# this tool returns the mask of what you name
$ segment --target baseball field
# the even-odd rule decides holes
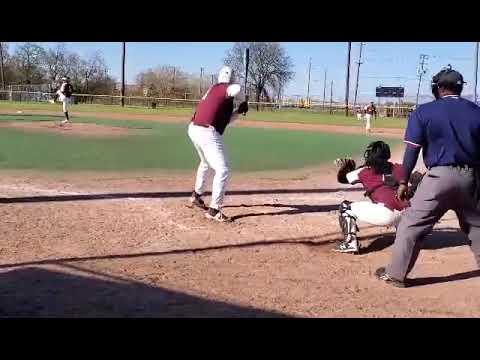
[[[73,105],[71,111],[72,124],[60,128],[61,105],[51,104],[0,102],[0,316],[57,316],[252,317],[411,317],[480,316],[480,301],[476,295],[480,282],[473,258],[452,214],[448,212],[429,237],[412,274],[414,286],[406,289],[391,288],[372,277],[376,268],[388,262],[394,234],[391,229],[360,224],[361,255],[338,254],[331,251],[340,238],[336,210],[342,199],[357,200],[363,197],[363,189],[337,184],[333,159],[350,155],[359,160],[366,145],[377,138],[386,141],[392,146],[394,160],[400,161],[403,149],[401,140],[406,123],[404,119],[385,118],[373,121],[373,134],[364,136],[361,122],[354,118],[300,110],[252,111],[227,131],[225,136],[233,171],[224,212],[235,220],[229,224],[213,223],[205,219],[202,211],[186,207],[193,184],[198,158],[185,132],[192,112],[191,108],[169,108],[149,109],[96,105]]]

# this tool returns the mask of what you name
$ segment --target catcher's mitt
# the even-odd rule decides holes
[[[338,168],[337,177],[337,181],[344,184],[348,184],[348,181],[346,177],[346,174],[356,169],[356,164],[354,160],[350,158],[339,158],[334,161],[335,164]]]

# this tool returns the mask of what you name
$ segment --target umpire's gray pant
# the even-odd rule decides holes
[[[480,211],[478,207],[478,201],[475,197],[475,171],[470,168],[440,166],[430,169],[424,177],[411,201],[411,207],[407,208],[404,213],[398,227],[394,244],[391,264],[387,266],[387,274],[398,280],[404,280],[414,265],[418,257],[422,241],[431,231],[433,227],[448,210],[456,211],[460,227],[468,236],[471,241],[471,248],[475,256],[478,265],[480,268]]]

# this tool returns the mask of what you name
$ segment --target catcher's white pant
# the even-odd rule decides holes
[[[59,102],[60,100],[63,104],[63,112],[68,112],[69,105],[71,100],[71,98],[67,98],[64,94],[63,95],[60,91],[56,93],[59,95]]]
[[[371,128],[371,122],[372,114],[365,114],[365,128],[368,132]]]
[[[200,163],[197,172],[195,186],[195,192],[201,196],[205,190],[206,182],[211,168],[215,173],[212,186],[212,195],[210,207],[216,209],[221,209],[223,202],[227,183],[230,176],[230,171],[229,162],[222,136],[211,126],[207,128],[190,123],[188,130],[188,134],[200,158]]]
[[[396,227],[399,223],[401,218],[402,212],[395,210],[393,211],[386,207],[382,204],[377,203],[373,203],[369,201],[360,201],[358,202],[352,202],[349,207],[352,209],[345,211],[349,214],[355,217],[357,220],[368,223],[372,225],[381,226],[392,226]]]

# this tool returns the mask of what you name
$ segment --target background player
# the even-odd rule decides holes
[[[371,131],[371,120],[373,116],[377,117],[377,112],[374,102],[370,102],[370,104],[364,107],[365,115],[365,130],[366,134],[370,133]]]
[[[357,120],[362,121],[363,121],[363,108],[362,110],[361,106],[357,106],[356,109]]]

